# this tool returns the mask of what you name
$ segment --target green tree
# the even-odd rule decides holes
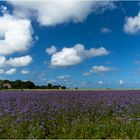
[[[36,87],[34,83],[30,81],[25,81],[27,82],[23,82],[21,88],[25,88],[32,89]]]
[[[14,88],[18,88],[16,89],[21,88],[22,81],[20,80],[16,80],[13,84]]]
[[[48,83],[47,87],[48,89],[52,89],[53,87],[51,83]]]
[[[66,89],[66,87],[65,86],[61,86],[61,89]]]
[[[0,91],[3,87],[3,80],[0,80]]]

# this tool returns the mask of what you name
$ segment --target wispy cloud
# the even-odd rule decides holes
[[[112,32],[112,30],[106,27],[105,27],[101,29],[101,32],[104,33],[108,33]]]
[[[140,60],[136,60],[132,63],[136,64],[140,64]]]
[[[85,76],[90,76],[92,74],[90,72],[86,72],[81,75]]]
[[[124,84],[124,81],[123,80],[119,80],[119,84],[122,85]]]
[[[91,73],[95,73],[108,72],[115,70],[115,69],[111,67],[101,66],[93,66],[91,70],[90,71]]]

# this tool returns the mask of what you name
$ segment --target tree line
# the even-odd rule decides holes
[[[42,85],[38,86],[40,85],[36,85],[31,81],[25,81],[17,80],[13,81],[7,80],[0,80],[0,89],[9,89],[7,88],[14,89],[66,89],[66,87],[65,86],[57,85],[53,85],[50,83],[49,83],[46,85]]]

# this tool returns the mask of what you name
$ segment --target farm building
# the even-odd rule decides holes
[[[7,88],[7,89],[11,88],[11,84],[9,83],[4,83],[3,86],[3,88]]]

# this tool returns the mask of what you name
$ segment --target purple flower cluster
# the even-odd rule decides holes
[[[78,119],[79,116],[83,116],[85,115],[89,117],[89,119],[91,115],[95,113],[99,115],[103,115],[107,113],[109,109],[111,115],[112,114],[117,116],[120,114],[126,118],[128,114],[132,116],[137,112],[139,111],[140,107],[140,91],[113,91],[109,90],[111,91],[43,91],[13,92],[1,92],[0,95],[0,117],[4,125],[13,125],[18,123],[27,122],[31,122],[35,120],[39,123],[42,128],[46,119],[51,120],[55,120],[58,115],[64,114],[68,114],[69,119]],[[9,116],[11,120],[12,118],[12,123],[7,122]],[[69,116],[74,116],[72,117]]]

